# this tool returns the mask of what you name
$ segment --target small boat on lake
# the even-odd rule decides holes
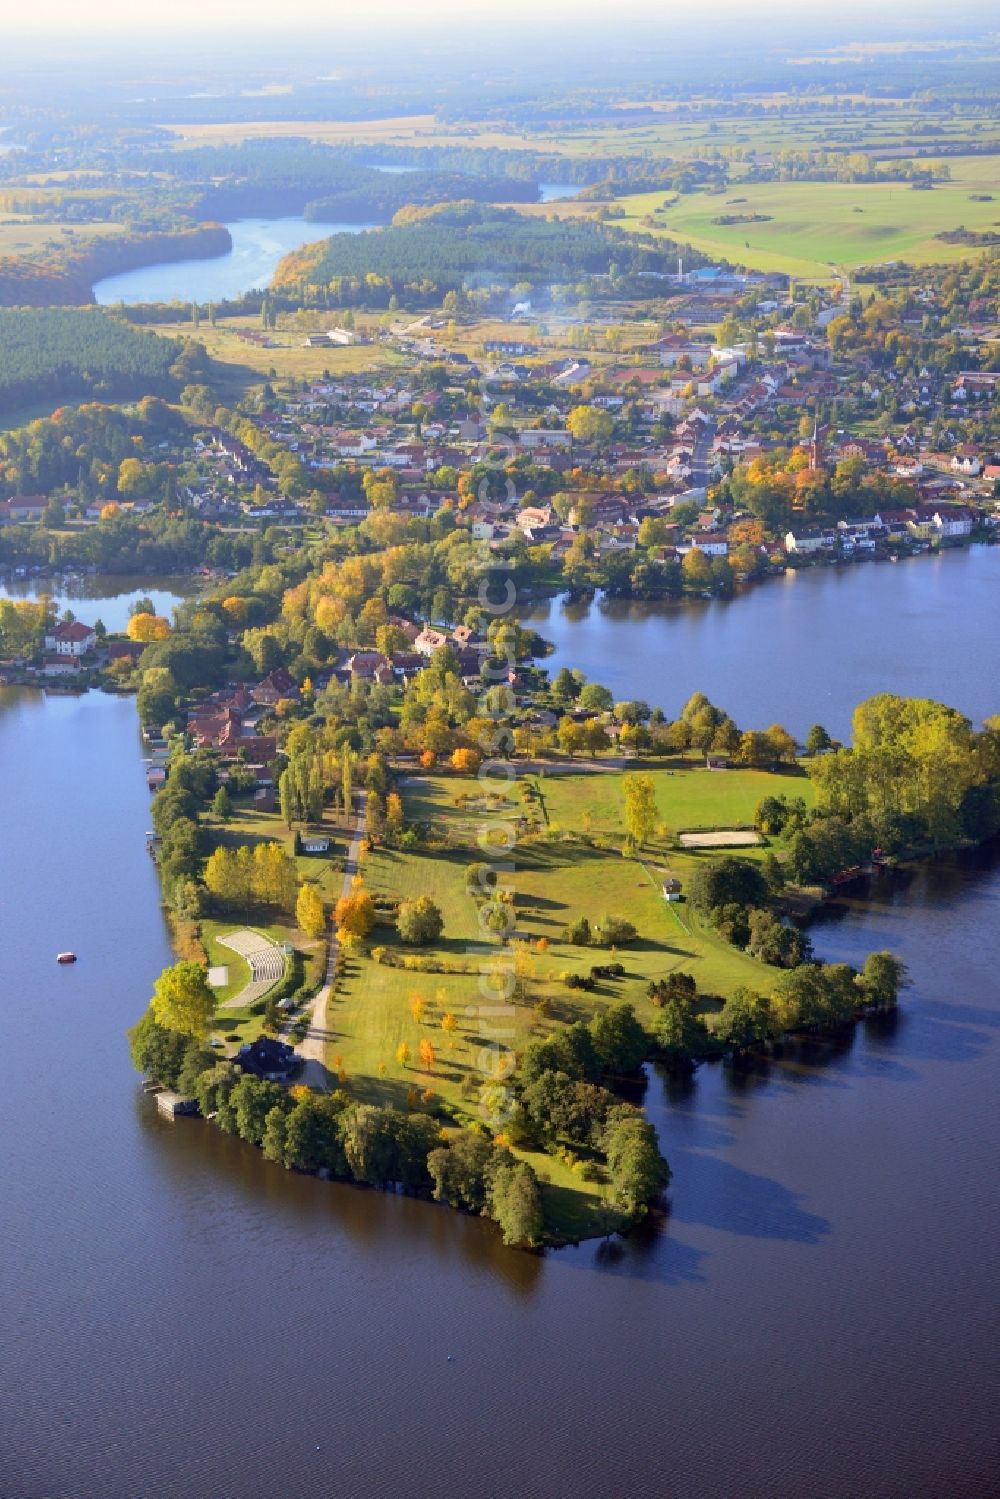
[[[57,963],[62,964],[71,964],[76,962],[77,958],[75,953],[68,951],[57,954]]]

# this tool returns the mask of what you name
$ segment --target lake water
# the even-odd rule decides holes
[[[546,203],[571,197],[583,190],[584,184],[565,182],[538,182],[539,201]],[[420,166],[371,163],[373,169],[387,174],[402,175],[424,170]]]
[[[546,203],[572,197],[584,190],[587,184],[568,182],[541,182],[538,184],[540,201]]]
[[[872,903],[842,902],[813,929],[822,955],[858,961],[869,948],[890,944],[908,961],[915,981],[900,1017],[744,1072],[705,1067],[683,1085],[651,1077],[645,1101],[674,1169],[669,1215],[629,1238],[535,1258],[503,1250],[490,1226],[431,1205],[290,1175],[198,1120],[161,1121],[131,1072],[123,1037],[171,953],[143,835],[150,819],[133,701],[100,694],[69,698],[0,689],[0,1005],[5,1067],[0,1099],[0,1494],[16,1499],[130,1499],[149,1494],[308,1499],[320,1494],[459,1498],[596,1499],[635,1492],[661,1499],[940,1499],[996,1496],[996,1334],[1000,991],[996,981],[1000,853],[945,860],[875,886]],[[845,717],[857,694],[846,652],[823,661],[833,714]],[[960,644],[958,626],[938,642],[945,664]],[[78,965],[60,969],[54,953],[71,946]],[[761,692],[783,674],[776,664],[760,676]]]
[[[99,618],[109,632],[119,632],[126,628],[133,604],[139,599],[147,598],[153,603],[155,612],[169,619],[179,599],[196,593],[196,585],[191,578],[157,580],[154,584],[145,579],[117,576],[87,576],[83,577],[56,577],[46,580],[29,579],[0,581],[0,598],[24,599],[37,597],[44,592],[49,593],[60,615],[69,608],[83,623],[94,624]]]
[[[300,216],[272,219],[243,219],[227,224],[233,241],[232,252],[208,259],[192,259],[155,264],[108,277],[94,284],[97,302],[103,305],[196,300],[200,304],[239,296],[248,291],[267,287],[281,257],[303,245],[341,232],[356,233],[373,226],[367,225],[308,221]]]
[[[996,602],[1000,588],[1000,547],[977,546],[912,557],[895,565],[870,563],[804,570],[754,585],[732,599],[666,604],[602,600],[571,604],[557,598],[523,610],[521,615],[557,648],[544,663],[553,673],[565,664],[612,688],[616,698],[643,698],[675,717],[691,693],[701,690],[745,727],[779,722],[802,737],[813,722],[822,722],[837,738],[848,735],[852,706],[875,692],[892,691],[941,699],[977,720],[1000,711],[1000,633],[996,621]]]

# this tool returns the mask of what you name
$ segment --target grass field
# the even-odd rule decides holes
[[[34,255],[49,249],[64,251],[75,244],[86,243],[96,238],[122,234],[124,225],[117,223],[107,222],[67,225],[34,219],[28,216],[4,215],[0,220],[0,257]]]
[[[637,860],[623,858],[617,846],[595,846],[559,837],[588,828],[595,839],[622,833],[621,773],[548,776],[537,781],[548,822],[549,838],[527,838],[516,847],[506,882],[514,889],[518,939],[523,945],[524,993],[515,1004],[513,1047],[521,1047],[538,1030],[591,1014],[596,1005],[627,997],[648,1022],[654,1014],[645,992],[648,981],[677,969],[694,972],[704,993],[725,994],[741,983],[767,988],[775,974],[705,928],[687,905],[667,905],[659,887],[667,873],[686,880],[697,863],[715,853],[676,850],[659,839]],[[352,955],[329,1012],[332,1031],[328,1062],[332,1071],[342,1070],[365,1097],[390,1101],[416,1086],[458,1104],[464,1078],[474,1077],[478,1019],[465,1013],[478,1004],[481,942],[477,908],[464,883],[469,864],[482,857],[476,845],[477,832],[501,814],[482,805],[458,808],[454,802],[475,783],[436,774],[403,785],[407,821],[427,823],[448,846],[415,852],[374,849],[364,865],[365,880],[373,894],[397,900],[428,893],[445,914],[445,931],[432,956],[469,972],[422,973]],[[811,785],[804,776],[742,771],[716,773],[692,768],[653,771],[661,811],[673,826],[721,827],[748,822],[758,801],[767,794],[802,795],[811,802]],[[590,992],[566,989],[562,976],[609,960],[600,950],[576,948],[561,941],[564,927],[582,914],[595,923],[606,913],[625,916],[639,928],[640,940],[618,954],[627,974]],[[396,1063],[396,1048],[404,1041],[414,1055],[425,1033],[438,1048],[440,1065],[433,1075]],[[407,954],[388,921],[373,931],[371,945],[383,945],[400,960]],[[459,1029],[450,1037],[440,1030],[441,1016],[449,1010],[459,1018]],[[408,1007],[414,994],[425,1000],[427,1015],[418,1025]],[[544,1016],[536,1008],[539,999],[546,1001]]]
[[[260,1034],[264,1004],[263,998],[251,1007],[226,1006],[250,981],[250,970],[246,960],[232,949],[223,945],[218,939],[247,926],[280,944],[298,936],[298,946],[302,943],[301,935],[282,925],[268,925],[253,921],[246,923],[236,919],[206,920],[202,922],[202,938],[210,964],[228,967],[228,983],[213,991],[219,1007],[213,1022],[213,1034],[221,1038],[228,1053],[244,1042],[254,1039]]]
[[[628,1000],[648,1026],[656,1015],[646,991],[650,980],[680,970],[696,976],[704,1012],[741,984],[767,992],[778,976],[706,927],[688,905],[665,903],[660,886],[669,873],[686,883],[696,865],[716,851],[677,851],[670,835],[683,827],[727,827],[747,822],[765,794],[811,797],[811,784],[803,774],[748,771],[710,772],[690,761],[651,767],[660,811],[671,833],[657,836],[640,860],[622,857],[622,771],[521,776],[507,805],[481,796],[476,780],[444,774],[407,776],[400,783],[407,824],[428,827],[432,838],[413,851],[373,848],[363,860],[363,878],[382,910],[364,951],[346,953],[326,1015],[325,1068],[355,1099],[397,1107],[442,1106],[456,1118],[477,1121],[486,1043],[498,1039],[515,1053],[532,1039],[619,1000]],[[482,859],[480,836],[498,821],[525,820],[502,882],[513,891],[516,928],[512,945],[484,941],[476,902],[465,886],[468,865]],[[565,1238],[601,1233],[610,1221],[599,1180],[585,1181],[572,1158],[531,1157],[542,1179],[547,1222]],[[430,895],[445,916],[444,934],[432,947],[416,949],[400,943],[389,904],[421,895]],[[639,929],[637,941],[619,950],[575,947],[562,940],[565,927],[583,914],[595,925],[606,913],[627,918]],[[211,827],[212,843],[252,843],[263,839],[291,843],[279,817],[241,808],[229,825]],[[204,923],[209,960],[231,968],[224,999],[239,991],[238,962],[216,939],[242,921]],[[259,1032],[259,1011],[225,1010],[218,1028],[228,1047]],[[328,904],[339,894],[342,876],[332,860],[299,859],[299,874],[319,875]],[[567,988],[565,977],[615,960],[624,964],[624,976],[600,980],[592,991]],[[300,933],[281,925],[261,928],[276,940],[306,945]],[[430,1040],[436,1056],[429,1066],[419,1056],[421,1040]],[[331,822],[328,828],[342,851],[342,830]],[[503,984],[513,971],[517,980],[513,996]],[[391,961],[376,961],[371,952],[383,947]],[[403,1062],[396,1055],[402,1043],[410,1050]],[[413,961],[444,969],[422,972]],[[412,1006],[418,998],[424,1009],[418,1020]]]
[[[915,264],[941,263],[970,258],[976,249],[935,239],[935,234],[962,226],[972,231],[1000,231],[1000,155],[957,159],[950,164],[955,180],[924,193],[903,184],[772,183],[734,184],[722,195],[686,195],[658,213],[671,194],[643,194],[620,199],[628,214],[619,224],[638,229],[653,214],[657,232],[707,253],[764,271],[778,271],[803,279],[830,279],[838,269],[902,259]],[[726,213],[759,213],[771,216],[767,222],[716,225],[711,219]],[[973,202],[969,194],[993,194],[993,201]]]
[[[393,350],[378,346],[305,348],[305,333],[288,327],[279,327],[272,335],[277,347],[263,347],[240,338],[240,332],[261,332],[259,317],[248,316],[220,320],[214,328],[203,317],[196,333],[190,325],[160,325],[151,330],[165,337],[177,337],[179,332],[191,334],[204,344],[215,365],[213,386],[222,401],[232,403],[239,399],[251,385],[259,384],[263,379],[308,380],[319,379],[325,374],[337,375],[398,366],[404,361]]]
[[[765,796],[803,797],[810,806],[813,801],[813,785],[807,776],[791,770],[778,773],[745,769],[707,771],[700,762],[679,768],[658,768],[650,771],[655,785],[659,813],[673,834],[680,830],[744,826],[751,823],[756,806]],[[583,773],[576,775],[557,774],[538,779],[550,822],[565,830],[581,829],[584,815],[589,815],[591,830],[596,833],[621,834],[623,801],[620,775]]]

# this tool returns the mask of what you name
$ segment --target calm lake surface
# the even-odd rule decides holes
[[[564,666],[581,668],[589,679],[611,686],[616,698],[642,698],[675,717],[691,693],[700,689],[744,726],[762,726],[777,721],[801,736],[817,721],[839,738],[849,734],[852,707],[875,692],[888,691],[939,698],[977,720],[1000,711],[1000,630],[995,609],[1000,585],[1000,547],[975,546],[889,563],[814,568],[756,584],[731,599],[669,604],[606,600],[569,604],[557,598],[523,610],[520,615],[556,646],[544,663],[553,673]]]
[[[169,619],[176,604],[197,591],[192,578],[149,580],[136,576],[92,576],[54,577],[48,580],[28,579],[8,579],[0,582],[0,598],[34,599],[44,592],[49,594],[60,614],[69,608],[82,622],[94,625],[99,618],[110,632],[118,632],[126,629],[133,604],[140,599],[148,599],[153,603],[155,612]]]
[[[942,861],[874,886],[871,903],[841,902],[812,931],[822,956],[857,961],[874,946],[893,946],[915,975],[899,1019],[743,1072],[707,1067],[682,1086],[651,1075],[645,1101],[674,1169],[669,1216],[628,1239],[535,1258],[503,1250],[489,1226],[431,1205],[289,1175],[197,1120],[162,1121],[137,1086],[123,1038],[171,954],[143,835],[150,819],[133,701],[96,693],[74,698],[0,689],[0,998],[6,1076],[0,1094],[0,1494],[16,1499],[128,1499],[160,1492],[250,1499],[342,1495],[588,1499],[636,1492],[660,1498],[986,1499],[997,1494],[996,1350],[997,1202],[1000,852]],[[823,662],[834,711],[844,719],[859,692],[841,657]],[[72,969],[53,961],[65,946],[81,955]],[[946,672],[958,634],[938,642]]]
[[[227,224],[234,244],[231,252],[214,258],[173,261],[147,266],[109,277],[95,283],[94,292],[99,304],[187,301],[207,302],[237,297],[248,291],[267,286],[281,257],[303,244],[317,241],[339,232],[359,233],[371,225],[313,222],[298,216],[266,219],[243,219]]]

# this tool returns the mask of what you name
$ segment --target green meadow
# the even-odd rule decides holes
[[[900,259],[916,264],[941,263],[965,259],[977,253],[974,247],[940,241],[935,235],[963,226],[970,231],[1000,232],[1000,156],[957,158],[949,163],[954,180],[923,192],[903,183],[859,184],[797,182],[734,183],[722,194],[695,193],[678,198],[662,193],[633,195],[619,200],[628,213],[621,226],[646,229],[651,215],[658,233],[709,254],[764,271],[777,271],[808,280],[831,279],[839,270]],[[767,221],[722,225],[711,222],[720,214],[768,214]],[[973,201],[973,195],[991,195],[990,201]]]

